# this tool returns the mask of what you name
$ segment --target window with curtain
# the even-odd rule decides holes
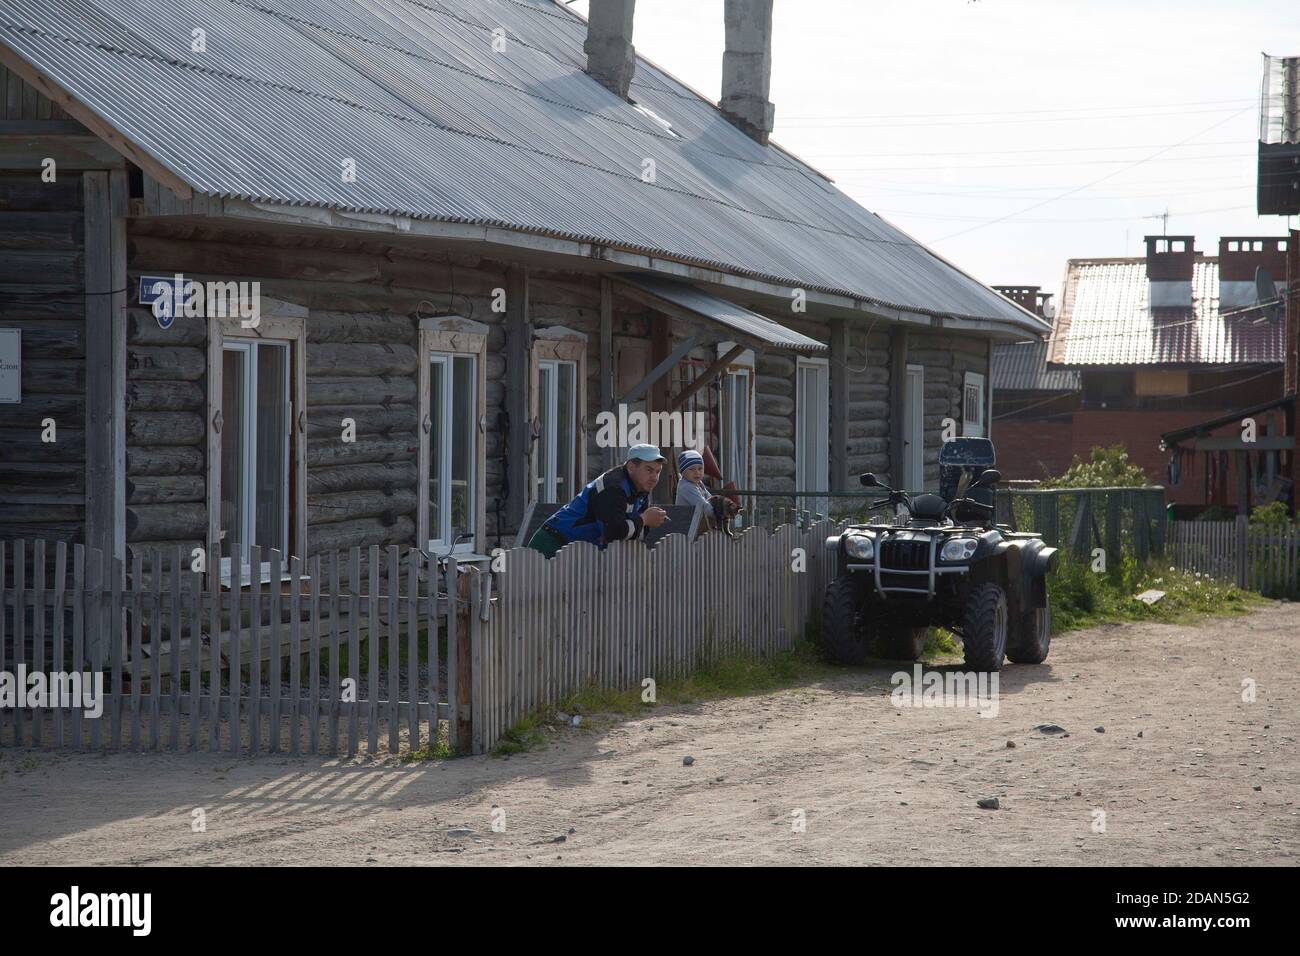
[[[537,440],[537,478],[536,500],[544,502],[568,502],[577,491],[576,461],[577,407],[577,362],[557,360],[540,360],[538,364],[538,406],[539,434]]]
[[[796,491],[825,491],[829,489],[829,376],[827,363],[800,360],[797,370],[796,408],[797,426],[796,451]],[[805,497],[796,501],[796,506],[825,514],[829,505],[828,499]]]
[[[289,496],[291,403],[289,342],[227,340],[222,349],[221,412],[222,416],[220,529],[223,564],[228,565],[237,544],[241,546],[241,567],[248,565],[250,546],[279,550],[287,558],[289,554],[290,511]]]
[[[475,429],[479,414],[476,396],[476,356],[451,353],[431,353],[430,358],[429,492],[428,497],[430,550],[472,551],[474,542],[476,513]]]

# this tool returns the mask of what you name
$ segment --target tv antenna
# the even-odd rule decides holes
[[[1144,219],[1162,219],[1162,236],[1167,236],[1167,225],[1171,214],[1168,208],[1166,206],[1166,210],[1162,213],[1150,215],[1142,217]]]

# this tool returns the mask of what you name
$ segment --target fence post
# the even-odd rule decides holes
[[[1072,556],[1078,560],[1086,560],[1090,556],[1092,536],[1092,494],[1085,492],[1079,491],[1074,494],[1076,505],[1075,515],[1070,538],[1070,548]]]
[[[1150,502],[1153,506],[1152,513],[1155,520],[1155,529],[1153,545],[1153,550],[1156,556],[1163,558],[1165,553],[1167,524],[1168,518],[1165,507],[1164,494],[1162,489],[1157,496],[1156,492],[1149,493]]]
[[[1248,551],[1248,517],[1239,513],[1236,517],[1236,572],[1237,584],[1239,588],[1245,589],[1247,585]]]
[[[454,558],[447,558],[448,610],[448,663],[449,745],[457,753],[468,753],[472,748],[472,640],[470,630],[470,576],[468,571],[461,572]]]
[[[469,694],[469,704],[471,725],[469,736],[473,753],[480,754],[484,752],[485,703],[484,682],[486,670],[483,657],[484,627],[490,613],[492,574],[481,570],[475,577],[470,610],[469,633],[471,684]]]

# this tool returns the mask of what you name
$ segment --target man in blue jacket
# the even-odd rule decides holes
[[[641,539],[647,530],[658,526],[668,519],[666,511],[658,507],[648,507],[650,493],[658,483],[665,460],[656,446],[642,443],[629,449],[625,463],[604,473],[586,485],[578,495],[543,524],[526,543],[550,558],[570,541],[587,541],[603,549],[609,541]]]

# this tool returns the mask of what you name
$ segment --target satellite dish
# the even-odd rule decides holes
[[[1262,312],[1261,317],[1255,320],[1256,324],[1261,324],[1266,321],[1276,320],[1281,313],[1281,304],[1276,302],[1278,295],[1276,286],[1270,273],[1264,265],[1259,265],[1256,269],[1255,277],[1256,291],[1256,300],[1258,304],[1269,303],[1274,303]]]
[[[1275,283],[1267,268],[1263,265],[1259,265],[1256,270],[1255,277],[1257,303],[1265,303],[1278,297]]]

